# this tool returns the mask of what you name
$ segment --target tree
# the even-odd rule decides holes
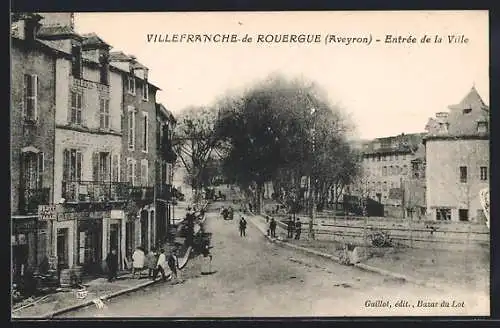
[[[215,107],[189,107],[182,112],[175,129],[174,144],[178,158],[187,171],[189,184],[195,192],[195,200],[199,199],[203,185],[203,173],[206,166],[210,161],[214,150],[220,142],[215,133],[215,127],[218,113]]]
[[[346,166],[350,163],[345,149],[349,147],[345,141],[345,132],[349,127],[343,120],[339,107],[330,105],[324,92],[315,85],[301,80],[288,80],[280,76],[272,76],[247,90],[241,97],[232,97],[223,102],[220,119],[217,127],[218,135],[230,145],[223,166],[225,174],[236,181],[254,197],[258,213],[262,210],[263,185],[266,181],[275,181],[278,197],[285,202],[285,198],[299,200],[304,198],[301,183],[303,176],[311,176],[316,186],[325,176],[334,177],[338,183],[351,180],[341,178],[352,173]],[[334,173],[330,168],[337,157],[339,162]]]

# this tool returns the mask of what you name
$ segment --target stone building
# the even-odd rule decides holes
[[[489,133],[489,108],[482,100],[476,89],[472,87],[468,94],[456,105],[449,106],[449,111],[437,113],[435,118],[430,118],[427,126],[428,134],[424,140],[426,152],[426,166],[425,170],[426,184],[426,200],[427,212],[430,219],[437,220],[467,221],[474,220],[485,220],[479,194],[481,189],[489,188],[489,152],[490,148]]]
[[[404,200],[403,192],[405,183],[410,175],[412,166],[412,161],[417,157],[416,153],[421,143],[425,133],[420,133],[406,134],[402,134],[395,136],[377,138],[370,141],[365,141],[361,147],[362,159],[362,171],[361,176],[355,184],[348,189],[352,194],[371,198],[383,204],[384,204],[387,215],[394,216],[403,216],[404,211],[402,207]]]
[[[155,246],[157,239],[157,222],[154,199],[157,170],[155,163],[157,156],[156,151],[157,147],[156,130],[156,94],[159,89],[148,80],[148,68],[137,61],[136,57],[125,55],[122,51],[110,52],[110,62],[111,66],[120,70],[120,74],[117,83],[121,86],[122,98],[121,123],[123,128],[122,133],[122,155],[120,163],[123,168],[123,178],[132,186],[131,199],[135,206],[130,206],[126,214],[127,256],[131,256],[135,247],[141,246],[148,250]]]
[[[54,121],[55,111],[55,72],[56,60],[68,57],[65,53],[55,50],[36,39],[36,31],[42,16],[33,14],[27,14],[13,21],[11,36],[12,43],[11,52],[11,97],[10,120],[10,170],[11,200],[10,205],[12,230],[11,230],[13,278],[17,279],[26,269],[32,270],[38,266],[49,253],[48,245],[50,238],[50,226],[46,221],[38,220],[38,206],[51,203],[53,199],[53,166],[55,127]]]

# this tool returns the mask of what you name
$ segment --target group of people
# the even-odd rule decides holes
[[[302,225],[302,224],[299,218],[298,218],[294,221],[290,216],[287,221],[287,238],[293,238],[299,241],[301,233]],[[295,237],[294,235],[295,232]]]
[[[167,256],[164,249],[160,249],[159,252],[153,249],[146,255],[143,248],[139,246],[135,250],[132,256],[132,276],[135,277],[137,273],[139,273],[147,269],[148,271],[148,278],[155,280],[160,272],[163,281],[167,280],[166,272],[169,269],[174,279],[177,279],[178,275],[178,267],[179,267],[177,254],[177,250],[173,249]],[[106,258],[106,262],[108,274],[108,281],[111,282],[116,280],[118,271],[118,257],[116,249],[112,249]]]
[[[226,209],[223,205],[220,212],[223,219],[233,219],[234,211],[232,207],[230,206],[227,208]]]

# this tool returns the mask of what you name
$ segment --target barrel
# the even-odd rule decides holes
[[[72,270],[68,269],[64,269],[60,271],[60,286],[63,287],[69,287],[71,286],[71,282]]]
[[[78,283],[81,283],[82,281],[82,277],[83,267],[81,266],[73,266],[72,269],[72,276],[74,280]]]

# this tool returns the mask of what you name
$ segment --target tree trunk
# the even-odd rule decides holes
[[[263,183],[259,183],[257,184],[256,197],[256,214],[262,214],[263,212],[263,204],[264,185]]]

